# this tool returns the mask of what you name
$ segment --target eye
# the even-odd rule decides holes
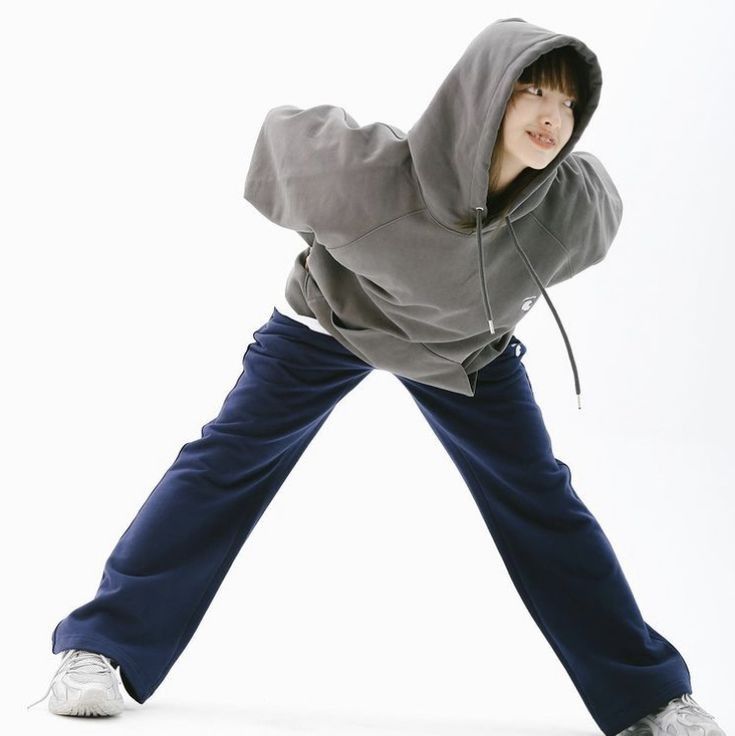
[[[532,86],[525,88],[537,97],[536,92],[532,92],[532,90],[536,90],[541,91],[542,87]],[[576,108],[577,104],[576,100],[569,99],[565,101],[571,103],[568,107],[570,109]]]

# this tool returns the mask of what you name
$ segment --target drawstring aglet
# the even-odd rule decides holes
[[[488,323],[490,328],[490,331],[492,335],[495,335],[495,330],[494,326],[493,321],[492,319],[488,319]]]
[[[577,397],[578,409],[582,410],[581,409],[581,394],[577,394]]]

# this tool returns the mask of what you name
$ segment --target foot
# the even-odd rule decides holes
[[[668,704],[641,719],[618,734],[618,736],[726,736],[724,732],[715,722],[713,716],[702,709],[687,692],[686,694],[668,701]]]
[[[62,661],[52,679],[46,694],[39,700],[28,706],[29,709],[46,698],[50,691],[48,707],[53,714],[76,716],[110,716],[120,714],[124,708],[124,704],[113,667],[109,658],[104,655],[79,649],[69,649],[62,652]]]

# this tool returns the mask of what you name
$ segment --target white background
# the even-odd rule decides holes
[[[732,346],[734,95],[731,68],[732,3],[598,5],[583,2],[307,2],[5,2],[0,20],[2,115],[3,499],[3,695],[12,729],[66,730],[74,723],[26,705],[43,694],[60,658],[51,654],[51,632],[58,621],[95,594],[105,558],[184,443],[197,439],[238,378],[246,346],[273,311],[302,238],[269,222],[241,197],[245,173],[263,116],[274,105],[337,104],[363,124],[379,120],[408,131],[472,38],[495,19],[514,16],[583,39],[600,58],[604,82],[601,104],[576,149],[592,151],[605,163],[625,202],[623,223],[606,261],[548,292],[568,331],[580,372],[583,410],[576,407],[572,372],[556,322],[542,299],[516,330],[529,350],[524,360],[558,457],[570,465],[575,488],[609,536],[646,620],[679,649],[691,667],[694,698],[735,734],[731,663],[735,657],[733,581],[733,434],[735,353]],[[141,707],[128,696],[118,730],[262,734],[355,734],[456,736],[598,734],[597,728],[568,676],[519,598],[469,491],[403,386],[387,372],[375,371],[334,410],[246,542],[187,649],[154,695]]]

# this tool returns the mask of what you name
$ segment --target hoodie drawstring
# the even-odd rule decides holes
[[[480,268],[480,277],[483,296],[485,306],[491,335],[495,335],[495,330],[493,320],[492,312],[487,293],[484,264],[484,260],[482,244],[482,218],[483,208],[478,207],[476,210],[477,228],[476,226]]]
[[[534,270],[529,259],[523,251],[511,223],[510,216],[506,216],[507,225],[513,239],[514,244],[532,277],[540,289],[555,319],[564,339],[569,359],[573,370],[578,407],[581,411],[581,392],[578,371],[569,340],[560,318],[543,285]],[[484,208],[476,207],[476,221],[477,241],[479,254],[482,291],[491,334],[495,335],[495,330],[490,302],[487,293],[482,242],[482,219]]]

